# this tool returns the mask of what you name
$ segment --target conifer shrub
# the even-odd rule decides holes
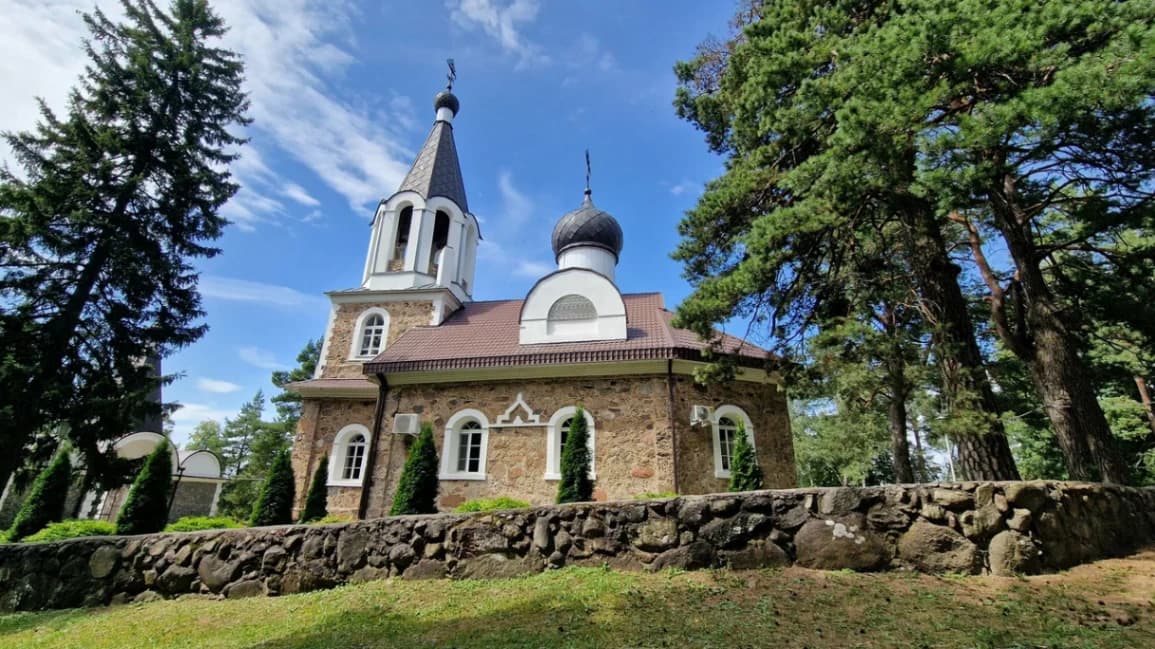
[[[62,520],[66,497],[71,480],[71,464],[68,448],[64,447],[59,450],[53,460],[36,478],[7,535],[10,542],[20,541],[26,537],[39,531],[49,524]]]
[[[456,508],[455,512],[462,513],[466,513],[525,508],[531,507],[530,503],[504,496],[487,499],[472,499],[468,500]]]
[[[588,445],[588,427],[583,408],[579,406],[572,419],[561,457],[561,480],[558,488],[557,503],[584,502],[592,500],[593,488],[593,481],[590,477],[591,461]]]
[[[112,522],[95,520],[78,520],[74,519],[51,523],[36,533],[23,538],[23,543],[36,543],[58,541],[76,538],[112,535],[116,533],[116,526]]]
[[[295,480],[291,466],[290,451],[286,449],[278,454],[263,483],[257,499],[254,504],[251,520],[252,526],[284,525],[292,523],[292,508],[295,495]]]
[[[188,516],[180,519],[166,526],[163,532],[191,532],[218,529],[227,529],[244,527],[246,524],[229,517],[218,517]]]
[[[323,519],[328,516],[327,505],[327,497],[328,467],[329,459],[326,454],[321,459],[314,473],[299,521],[301,524]]]
[[[167,523],[168,511],[172,489],[172,458],[168,443],[162,441],[147,458],[131,487],[116,521],[116,533],[123,535],[155,533],[163,530]]]
[[[431,423],[425,422],[415,442],[409,452],[390,511],[390,515],[399,515],[437,513],[436,503],[439,487],[438,472],[438,457],[433,435],[433,429]]]
[[[743,424],[739,424],[731,460],[731,475],[729,485],[729,491],[734,492],[755,491],[763,488],[763,474],[757,460],[754,448],[750,443]]]

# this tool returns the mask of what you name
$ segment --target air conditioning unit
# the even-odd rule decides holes
[[[420,424],[419,415],[412,413],[395,414],[394,419],[392,432],[395,434],[418,435]]]
[[[693,405],[691,408],[691,415],[690,417],[691,425],[698,426],[706,426],[710,424],[711,420],[711,410],[709,407],[700,405]]]

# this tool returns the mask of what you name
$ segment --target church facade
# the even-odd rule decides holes
[[[726,491],[734,439],[743,429],[752,441],[769,488],[793,487],[796,479],[785,391],[767,352],[742,340],[721,335],[713,350],[734,357],[737,368],[733,382],[703,386],[693,380],[694,369],[704,365],[710,345],[689,331],[676,329],[659,293],[621,294],[614,276],[623,245],[622,228],[611,215],[595,206],[588,186],[581,206],[559,219],[551,241],[559,269],[541,278],[522,299],[472,301],[480,226],[468,205],[452,128],[461,104],[448,89],[436,95],[434,127],[399,189],[375,211],[361,285],[329,294],[331,310],[315,378],[290,385],[305,401],[292,453],[299,508],[318,462],[328,462],[330,513],[357,518],[381,517],[387,513],[409,448],[422,422],[433,424],[441,464],[439,507],[450,510],[468,499],[506,496],[539,504],[553,503],[560,476],[560,459],[570,425],[580,405],[587,420],[596,500],[618,500],[659,493],[693,494]]]

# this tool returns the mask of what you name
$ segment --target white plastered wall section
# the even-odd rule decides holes
[[[571,268],[556,272],[542,279],[531,290],[524,303],[521,315],[519,338],[519,344],[531,344],[612,340],[623,340],[627,338],[627,324],[624,300],[614,283],[604,275],[587,269]],[[549,311],[558,300],[569,295],[576,295],[586,298],[592,303],[597,314],[596,318],[583,326],[550,331],[549,324]]]

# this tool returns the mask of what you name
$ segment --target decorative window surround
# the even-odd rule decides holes
[[[371,444],[370,431],[366,426],[359,424],[351,424],[342,428],[335,437],[332,448],[329,454],[329,471],[328,486],[359,487],[364,483],[366,459],[371,451]],[[349,452],[352,447],[351,443],[359,434],[364,442],[360,447],[364,450],[360,458],[357,477],[353,479],[347,479],[343,477]]]
[[[544,480],[560,480],[563,425],[575,416],[577,408],[573,406],[566,406],[555,412],[548,423],[547,434],[547,465]],[[590,478],[596,480],[596,464],[595,441],[596,437],[595,422],[588,410],[582,410],[588,427],[588,446],[590,453]]]
[[[454,414],[447,422],[441,452],[441,465],[438,478],[442,480],[487,480],[486,464],[490,423],[484,413],[475,409],[464,409]],[[469,422],[476,422],[480,427],[480,452],[477,464],[477,471],[458,471],[461,447],[459,437]]]
[[[719,422],[724,418],[744,427],[751,447],[755,449],[754,431],[752,423],[746,412],[737,406],[727,404],[716,408],[712,414],[711,423],[713,442],[714,465],[715,469],[714,474],[716,478],[730,479],[731,475],[729,468],[723,468],[721,441]]]
[[[378,307],[370,307],[359,315],[354,326],[349,356],[349,360],[370,360],[385,350],[390,323],[390,314],[385,309]],[[374,326],[379,328],[379,344],[367,354],[362,354],[362,350],[367,327]],[[376,325],[372,325],[373,316],[380,316],[381,322]]]
[[[491,428],[514,427],[531,427],[546,426],[547,424],[541,421],[541,416],[534,411],[524,400],[523,393],[519,392],[514,402],[506,409],[502,415],[498,416]],[[521,417],[523,412],[526,418]]]

